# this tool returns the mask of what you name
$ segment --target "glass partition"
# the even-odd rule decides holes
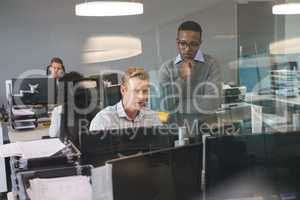
[[[300,20],[298,15],[276,15],[272,14],[273,1],[239,1],[218,0],[214,1],[188,1],[185,10],[174,5],[169,5],[170,9],[183,11],[178,13],[168,12],[159,14],[160,20],[155,20],[159,16],[151,16],[146,24],[127,33],[142,39],[142,53],[137,56],[121,60],[94,64],[103,71],[112,69],[122,74],[128,66],[142,66],[150,73],[151,87],[149,106],[156,111],[164,111],[169,113],[167,122],[169,125],[186,126],[192,134],[201,134],[208,130],[218,135],[255,134],[264,133],[296,131],[300,128],[299,108],[300,102],[298,84],[299,75],[298,70],[299,48],[297,44],[300,32],[297,28]],[[218,96],[203,96],[202,90],[209,90],[210,84],[203,86],[201,77],[206,72],[192,71],[192,73],[199,73],[198,78],[191,79],[187,91],[171,83],[176,79],[169,81],[170,85],[162,85],[160,78],[162,74],[162,65],[178,55],[180,47],[176,40],[178,38],[177,29],[181,23],[192,20],[200,24],[202,28],[200,51],[209,55],[216,61],[217,71],[208,73],[217,73],[218,82],[213,82],[215,87],[211,87],[217,92],[213,94]],[[179,63],[174,72],[177,77],[181,64]],[[171,101],[177,101],[175,108],[170,108]],[[145,0],[145,12],[149,5]],[[94,70],[93,65],[89,65],[90,71]],[[210,57],[204,61],[210,63]],[[169,87],[169,93],[164,92]],[[187,48],[192,48],[190,43]]]
[[[63,58],[67,71],[78,71],[87,76],[117,73],[119,81],[125,70],[131,66],[143,67],[150,75],[151,88],[147,105],[155,111],[168,113],[166,123],[170,125],[185,126],[192,132],[199,129],[212,131],[218,130],[214,134],[256,134],[264,132],[279,132],[296,131],[300,128],[299,109],[299,80],[298,63],[300,59],[299,52],[299,15],[274,15],[271,10],[275,4],[286,1],[255,0],[189,0],[185,1],[173,0],[158,1],[154,0],[143,0],[144,15],[116,17],[89,17],[75,16],[73,10],[77,2],[65,1],[55,13],[51,12],[52,3],[44,1],[40,5],[29,1],[17,7],[20,3],[14,0],[5,2],[2,7],[3,24],[8,23],[3,19],[11,19],[17,26],[11,26],[3,34],[3,46],[9,47],[2,55],[3,66],[9,69],[5,77],[26,78],[28,74],[45,75],[44,71],[36,71],[27,67],[39,65],[44,70],[49,57],[56,55]],[[202,31],[199,38],[182,38],[177,29],[185,21],[194,21],[201,25]],[[169,62],[176,61],[172,73],[161,67]],[[174,77],[161,84],[161,75],[173,73]],[[175,59],[181,51],[189,50],[186,56],[194,58]],[[204,55],[203,60],[200,53],[196,59],[193,53],[199,48]],[[8,10],[27,7],[16,11],[17,17]],[[24,18],[24,23],[19,23],[18,18]],[[181,86],[174,84],[174,80],[180,82]],[[11,55],[18,55],[18,59],[13,59]],[[35,10],[44,12],[31,12]]]

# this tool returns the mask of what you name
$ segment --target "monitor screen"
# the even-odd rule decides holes
[[[92,120],[96,113],[98,113],[101,107],[100,104],[100,96],[101,86],[100,82],[96,79],[92,78],[84,78],[79,80],[73,81],[62,81],[59,83],[58,100],[59,102],[63,102],[63,110],[61,127],[61,131],[60,138],[63,140],[67,138],[73,142],[79,148],[79,135],[83,132],[87,132],[89,126],[89,122]]]
[[[168,148],[174,146],[174,142],[178,137],[178,130],[169,128],[159,127],[140,127],[138,128],[115,129],[109,130],[95,131],[87,133],[82,133],[80,143],[80,150],[86,163],[91,163],[95,165],[101,165],[107,160],[118,157],[120,154],[125,156],[133,154],[155,150],[159,149]]]
[[[84,111],[82,110],[90,107],[94,108],[99,106],[99,90],[100,92],[99,84],[96,79],[85,78],[74,82],[74,87],[75,91],[67,91],[68,93],[68,98],[69,102],[67,102],[67,104],[74,100],[74,106],[78,107],[77,108],[77,109],[81,109],[81,113],[88,114],[90,110],[88,108],[85,113]]]
[[[46,104],[55,104],[56,102],[56,83],[55,79],[47,78],[26,78],[24,79],[12,79],[12,101],[13,105],[34,105],[41,104],[45,105]]]
[[[300,136],[294,133],[287,134],[268,134],[241,136],[236,137],[231,136],[212,138],[207,140],[206,171],[207,176],[206,180],[208,199],[245,199],[249,198],[264,199],[300,199],[300,164],[299,160],[300,154]]]
[[[201,199],[201,180],[202,146],[201,144],[195,144],[180,147],[164,149],[146,153],[139,155],[108,161],[109,164],[112,164],[113,192],[114,200],[128,199],[133,200],[154,200],[158,199],[169,200],[192,200]]]

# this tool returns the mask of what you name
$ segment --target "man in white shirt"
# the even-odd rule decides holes
[[[134,67],[130,67],[125,73],[121,81],[121,88],[122,100],[115,105],[107,107],[98,113],[91,122],[90,127],[90,131],[102,130],[127,128],[134,127],[146,127],[157,126],[162,125],[155,111],[152,110],[146,107],[145,106],[148,100],[149,92],[149,77],[143,68]]]

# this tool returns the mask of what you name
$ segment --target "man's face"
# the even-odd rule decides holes
[[[199,48],[201,44],[201,36],[200,32],[190,31],[179,31],[177,37],[177,48],[182,59],[185,60],[192,60],[196,55]]]
[[[125,109],[129,109],[138,111],[142,109],[146,104],[148,100],[149,90],[149,81],[147,80],[142,80],[136,77],[132,78],[130,78],[127,85],[121,85],[121,91],[123,99],[123,103],[125,107]]]
[[[63,73],[63,68],[61,64],[59,63],[54,62],[52,63],[51,64],[51,68],[50,66],[51,74],[52,78],[57,79],[61,77]]]

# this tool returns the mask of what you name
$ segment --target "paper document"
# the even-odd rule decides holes
[[[93,200],[113,200],[113,194],[112,175],[112,165],[110,164],[106,164],[106,165],[92,169],[92,178],[93,196]]]
[[[21,116],[32,115],[36,114],[30,109],[16,109],[12,108],[12,112],[14,116]]]
[[[54,154],[64,148],[65,146],[59,139],[55,138],[53,139],[47,139],[31,141],[18,142],[9,144],[1,145],[0,148],[0,157],[21,156],[21,157],[26,159],[44,157],[48,157]]]
[[[27,190],[28,197],[33,200],[67,200],[92,200],[92,187],[90,183],[90,177],[86,176],[67,176],[69,177],[49,178],[38,178],[30,180],[30,186]]]
[[[260,106],[252,105],[251,108],[251,121],[252,133],[254,134],[258,134],[262,133],[262,129],[263,125],[262,120],[262,107]]]
[[[15,144],[17,143],[11,143],[9,144],[5,144],[0,146],[0,157],[4,157],[17,156],[22,156],[21,151],[18,145]]]

